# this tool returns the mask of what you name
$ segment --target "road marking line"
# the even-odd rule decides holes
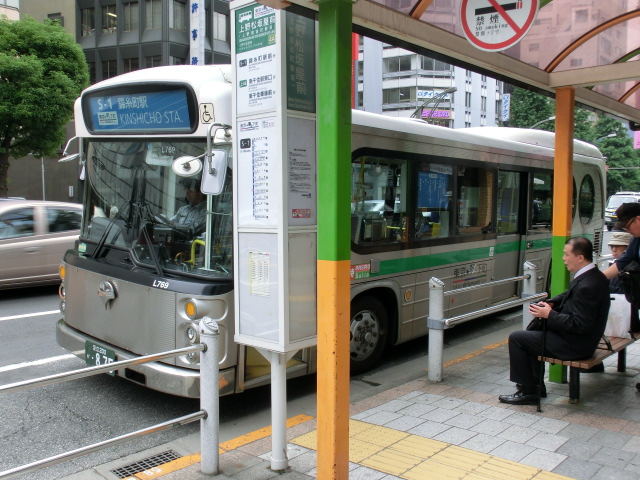
[[[52,310],[54,311],[39,312],[35,313],[23,314],[5,317],[0,317],[0,321],[5,321],[23,318],[41,316],[56,314],[60,314],[60,310]]]
[[[56,356],[29,362],[25,362],[17,364],[8,365],[6,366],[0,367],[0,373],[27,367],[32,366],[36,366],[45,364],[52,363],[70,358],[76,358],[76,356],[72,354],[66,354],[64,355]]]

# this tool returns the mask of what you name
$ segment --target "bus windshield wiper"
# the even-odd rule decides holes
[[[115,224],[116,220],[120,217],[121,213],[124,213],[124,209],[128,209],[130,207],[130,203],[125,203],[109,221],[96,246],[96,247],[90,257],[92,259],[97,258],[102,251],[112,229]],[[118,235],[121,235],[121,232],[117,232],[111,240],[111,244],[116,241]]]

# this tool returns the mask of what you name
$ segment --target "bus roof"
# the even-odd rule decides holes
[[[393,117],[370,113],[359,110],[352,110],[354,126],[357,124],[370,127],[425,136],[452,141],[460,141],[490,147],[508,149],[516,151],[526,151],[525,145],[553,151],[555,147],[555,133],[539,130],[508,127],[476,127],[460,129],[453,129],[429,124],[419,119]],[[588,143],[578,140],[574,140],[574,154],[595,160],[604,161],[604,158],[598,148]]]

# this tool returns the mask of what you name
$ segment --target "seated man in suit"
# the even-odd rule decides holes
[[[593,264],[593,249],[591,241],[583,237],[572,237],[565,243],[563,259],[568,271],[575,274],[567,291],[546,301],[531,305],[530,311],[534,317],[546,319],[547,326],[545,346],[545,356],[568,360],[575,360],[588,358],[593,354],[605,329],[610,303],[608,281],[604,274]],[[516,383],[517,392],[511,395],[500,395],[499,400],[504,403],[513,404],[535,404],[538,400],[538,384],[544,380],[540,376],[542,366],[537,359],[541,352],[543,341],[543,332],[536,330],[523,330],[514,332],[509,336],[510,380]],[[546,396],[546,392],[542,389],[542,396]]]

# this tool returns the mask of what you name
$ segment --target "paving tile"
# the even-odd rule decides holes
[[[430,404],[435,403],[445,398],[447,398],[443,396],[429,393],[424,393],[424,394],[417,396],[412,399],[413,402],[418,403]]]
[[[384,425],[389,422],[397,419],[403,416],[394,412],[381,411],[377,411],[367,416],[355,418],[354,419],[365,421],[365,422],[377,425]]]
[[[495,437],[479,433],[478,434],[459,445],[464,448],[467,448],[479,452],[486,453],[490,452],[506,441]]]
[[[515,425],[523,427],[528,427],[539,421],[540,417],[527,413],[521,412],[517,412],[504,419],[505,422]]]
[[[413,403],[411,405],[396,412],[402,415],[417,417],[419,417],[437,408],[436,404],[431,404]]]
[[[464,413],[462,413],[444,422],[443,423],[464,429],[470,429],[475,425],[485,420],[481,417]]]
[[[633,459],[635,457],[635,453],[621,450],[618,448],[603,447],[593,455],[589,461],[595,463],[620,469],[624,469]]]
[[[483,403],[469,401],[469,402],[465,403],[453,409],[453,410],[458,411],[472,415],[476,415],[490,408],[490,406]]]
[[[516,462],[518,462],[527,455],[534,451],[534,447],[511,441],[506,441],[489,452],[491,455]]]
[[[539,432],[535,431],[527,428],[514,425],[512,425],[506,429],[498,434],[496,435],[500,438],[511,441],[524,444]]]
[[[531,424],[531,428],[539,431],[547,433],[556,434],[571,424],[565,421],[551,418],[542,418],[538,418],[538,419],[535,423]]]
[[[602,467],[602,466],[588,462],[569,457],[566,458],[566,459],[553,469],[553,473],[555,473],[577,479],[584,480],[590,480]]]
[[[640,437],[636,436],[632,436],[629,440],[624,446],[623,444],[622,450],[636,453],[636,454],[640,453]]]
[[[593,427],[585,425],[575,424],[569,423],[567,427],[558,432],[560,435],[582,441],[587,441],[595,435],[599,430]]]
[[[349,480],[380,480],[386,476],[386,474],[382,472],[377,471],[373,469],[362,466],[357,467],[349,471]]]
[[[620,449],[632,438],[631,435],[620,432],[616,432],[601,430],[591,437],[590,442],[596,443],[603,446]]]
[[[613,480],[611,479],[620,480],[638,480],[637,475],[632,472],[627,472],[624,470],[604,466],[593,476],[591,480]]]
[[[487,409],[481,412],[480,411],[480,415],[489,419],[501,421],[515,413],[514,411],[507,408],[497,407],[492,406]]]
[[[452,427],[441,423],[429,421],[425,421],[425,422],[409,430],[408,433],[422,436],[428,438],[432,438],[437,435]]]
[[[435,440],[446,442],[455,445],[459,445],[463,443],[477,434],[478,433],[461,428],[453,427],[433,437],[434,441]]]
[[[551,471],[565,460],[568,456],[541,449],[536,449],[520,460],[521,463],[545,470]]]
[[[378,408],[385,411],[396,412],[412,405],[413,405],[413,402],[400,400],[396,399],[385,403]]]
[[[584,442],[574,439],[570,439],[555,451],[558,453],[563,454],[582,462],[589,462],[593,456],[603,447],[600,445],[588,442]]]
[[[489,419],[485,419],[477,424],[471,427],[470,430],[487,435],[494,436],[512,426],[507,423]]]
[[[526,444],[549,452],[554,452],[570,439],[569,438],[558,435],[544,433],[540,432],[532,438],[526,442]]]
[[[420,418],[408,416],[403,416],[384,425],[389,428],[405,432],[412,429],[417,426],[425,422],[426,420]]]
[[[422,415],[420,418],[431,421],[438,422],[444,422],[456,416],[462,414],[458,411],[454,411],[447,409],[437,408],[433,410]]]

